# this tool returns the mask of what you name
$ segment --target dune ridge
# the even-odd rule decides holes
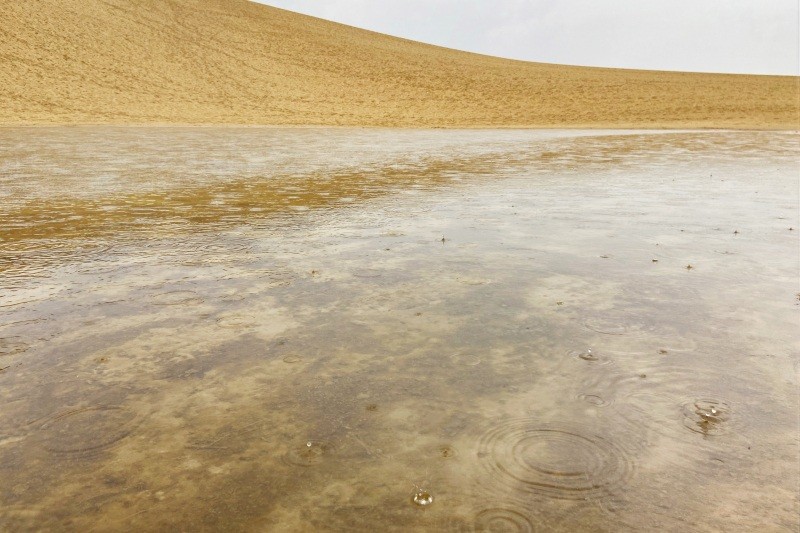
[[[682,73],[592,68],[514,61],[447,49],[375,33],[242,0],[0,0],[0,125],[73,124],[216,124],[438,127],[545,127],[798,129],[800,121],[800,77]]]

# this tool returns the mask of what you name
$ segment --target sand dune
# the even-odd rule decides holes
[[[513,61],[456,51],[378,34],[241,0],[0,0],[0,124],[158,123],[409,126],[439,127],[486,126],[798,128],[798,77],[721,75],[588,68]]]

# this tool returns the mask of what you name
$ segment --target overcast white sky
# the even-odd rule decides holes
[[[380,32],[453,48],[518,59],[568,64],[667,70],[771,74],[800,74],[798,51],[800,47],[800,0],[256,0],[266,4]]]

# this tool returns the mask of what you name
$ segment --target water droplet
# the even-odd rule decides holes
[[[433,496],[428,492],[424,490],[418,490],[413,494],[412,499],[413,503],[419,506],[427,506],[433,503]]]
[[[726,403],[715,399],[698,399],[683,404],[684,426],[691,430],[708,436],[723,434],[726,430],[726,423],[730,417],[730,408]]]
[[[326,460],[329,456],[335,452],[335,448],[332,443],[325,441],[307,441],[301,445],[296,445],[297,448],[290,450],[284,457],[285,461],[292,465],[308,467],[321,463]]]
[[[594,363],[602,364],[606,364],[611,363],[609,359],[603,355],[590,349],[583,350],[573,350],[568,352],[568,355],[582,360]]]

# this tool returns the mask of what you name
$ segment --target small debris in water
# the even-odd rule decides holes
[[[690,264],[688,264],[685,268],[688,270],[692,270],[694,267]]]
[[[736,229],[733,233],[735,234],[733,235],[738,235],[740,232],[737,230]]]
[[[564,302],[562,301],[558,301],[555,303],[559,306],[563,305]]]
[[[445,445],[440,448],[440,454],[442,458],[450,458],[455,456],[456,454],[455,450],[449,446]]]
[[[428,492],[424,490],[417,490],[412,497],[412,502],[419,506],[427,506],[433,503],[433,496]]]
[[[667,354],[669,352],[665,349],[659,349],[659,353],[663,355],[663,354]]]
[[[652,259],[652,261],[651,259],[652,263],[658,263],[658,259]]]

